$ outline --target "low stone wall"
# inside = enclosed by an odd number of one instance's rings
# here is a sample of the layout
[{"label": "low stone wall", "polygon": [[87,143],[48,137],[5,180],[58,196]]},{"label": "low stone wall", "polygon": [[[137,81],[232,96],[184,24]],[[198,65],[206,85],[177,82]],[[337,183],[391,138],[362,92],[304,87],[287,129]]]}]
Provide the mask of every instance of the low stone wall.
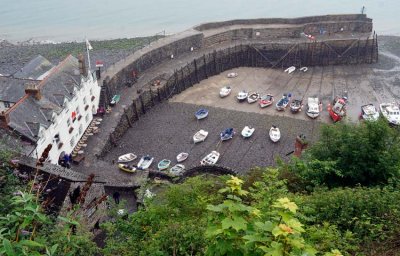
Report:
[{"label": "low stone wall", "polygon": [[294,18],[290,19],[284,18],[271,18],[249,19],[241,19],[233,20],[218,22],[207,23],[194,27],[195,30],[202,31],[236,25],[249,25],[262,24],[266,25],[273,24],[302,24],[315,23],[319,24],[323,23],[326,24],[330,22],[333,23],[344,23],[354,21],[359,21],[367,25],[358,27],[356,31],[361,32],[371,32],[372,28],[372,19],[368,18],[365,14],[348,14],[346,15],[330,15],[314,16]]}]

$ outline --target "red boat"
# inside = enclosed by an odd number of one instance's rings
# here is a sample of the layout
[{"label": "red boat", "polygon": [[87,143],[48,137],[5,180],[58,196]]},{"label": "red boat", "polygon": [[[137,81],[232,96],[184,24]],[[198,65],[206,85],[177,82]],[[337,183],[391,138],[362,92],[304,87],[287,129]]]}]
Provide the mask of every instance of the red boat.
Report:
[{"label": "red boat", "polygon": [[330,116],[334,122],[340,121],[346,114],[346,111],[347,97],[340,97],[342,98],[336,97],[333,101],[333,103],[328,106],[328,111]]}]

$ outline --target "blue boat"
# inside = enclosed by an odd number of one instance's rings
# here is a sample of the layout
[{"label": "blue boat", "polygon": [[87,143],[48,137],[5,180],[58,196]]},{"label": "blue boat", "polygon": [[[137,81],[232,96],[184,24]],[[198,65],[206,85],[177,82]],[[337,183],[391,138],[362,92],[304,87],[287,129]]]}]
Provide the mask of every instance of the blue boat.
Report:
[{"label": "blue boat", "polygon": [[277,102],[276,107],[277,110],[280,111],[285,109],[289,103],[291,96],[290,92],[289,94],[283,94],[283,97]]},{"label": "blue boat", "polygon": [[199,120],[206,118],[208,115],[208,110],[206,109],[199,109],[195,114],[196,118]]},{"label": "blue boat", "polygon": [[225,129],[222,133],[221,131],[220,137],[222,141],[228,140],[232,138],[233,138],[233,137],[235,133],[233,128],[229,128]]}]

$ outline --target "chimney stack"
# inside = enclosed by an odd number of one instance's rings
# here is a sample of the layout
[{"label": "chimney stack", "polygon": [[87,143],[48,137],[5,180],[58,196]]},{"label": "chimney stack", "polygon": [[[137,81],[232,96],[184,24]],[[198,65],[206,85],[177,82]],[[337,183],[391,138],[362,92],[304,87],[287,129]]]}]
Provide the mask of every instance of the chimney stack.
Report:
[{"label": "chimney stack", "polygon": [[89,76],[88,75],[86,66],[84,56],[83,58],[83,54],[79,54],[78,56],[79,66],[79,70],[81,75],[85,77]]},{"label": "chimney stack", "polygon": [[26,84],[25,93],[34,97],[35,97],[36,100],[40,100],[41,99],[41,95],[40,90],[35,82],[30,82]]}]

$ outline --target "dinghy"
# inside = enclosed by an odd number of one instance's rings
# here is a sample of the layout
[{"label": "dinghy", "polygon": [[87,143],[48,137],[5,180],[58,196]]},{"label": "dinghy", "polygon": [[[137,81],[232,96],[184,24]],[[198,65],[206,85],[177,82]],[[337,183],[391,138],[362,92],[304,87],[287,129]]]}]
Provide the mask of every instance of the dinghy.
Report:
[{"label": "dinghy", "polygon": [[292,113],[296,113],[300,112],[303,106],[302,101],[303,100],[296,99],[294,100],[290,103],[290,109]]},{"label": "dinghy", "polygon": [[196,143],[204,141],[207,137],[208,136],[208,132],[204,130],[200,130],[193,136],[193,140],[195,144]]},{"label": "dinghy", "polygon": [[222,132],[220,133],[220,137],[222,141],[226,141],[227,140],[232,139],[235,133],[233,128],[228,128],[226,129]]},{"label": "dinghy", "polygon": [[279,111],[281,111],[285,110],[285,109],[289,103],[291,96],[290,92],[289,94],[283,94],[282,98],[278,101],[276,105],[276,109]]},{"label": "dinghy", "polygon": [[230,86],[226,86],[220,89],[220,93],[219,94],[221,98],[223,98],[227,96],[231,93],[232,89]]},{"label": "dinghy", "polygon": [[308,70],[308,68],[307,67],[303,67],[299,69],[301,70],[299,71],[307,72]]},{"label": "dinghy", "polygon": [[240,102],[241,102],[245,101],[248,96],[248,92],[244,90],[243,90],[239,92],[237,96],[237,100]]},{"label": "dinghy", "polygon": [[188,158],[189,154],[185,152],[182,152],[178,154],[176,158],[178,163],[182,162],[186,160]]},{"label": "dinghy", "polygon": [[171,161],[167,159],[165,159],[161,160],[158,164],[158,167],[159,171],[165,170],[166,169],[170,166],[171,162]]},{"label": "dinghy", "polygon": [[379,113],[376,108],[373,104],[369,104],[361,106],[361,118],[365,120],[372,121],[377,121],[379,117]]},{"label": "dinghy", "polygon": [[206,109],[199,109],[195,114],[196,118],[199,120],[206,118],[208,115],[208,110]]},{"label": "dinghy", "polygon": [[322,103],[319,103],[319,102],[318,98],[314,98],[310,97],[309,99],[308,97],[307,109],[306,113],[308,117],[314,118],[318,117],[320,112],[322,109]]},{"label": "dinghy", "polygon": [[124,164],[120,163],[122,164],[118,164],[118,168],[126,172],[133,173],[138,169],[137,167],[133,165]]},{"label": "dinghy", "polygon": [[250,126],[245,126],[241,133],[244,138],[248,138],[251,137],[255,130],[256,129]]},{"label": "dinghy", "polygon": [[185,166],[182,164],[177,164],[175,165],[170,169],[170,173],[173,175],[177,176],[182,175],[185,169]]},{"label": "dinghy", "polygon": [[267,95],[264,95],[260,98],[259,103],[260,107],[262,108],[270,106],[273,103],[274,99],[273,95],[269,94],[265,94]]},{"label": "dinghy", "polygon": [[269,133],[270,138],[273,142],[277,142],[279,141],[281,136],[279,128],[273,125],[270,130]]},{"label": "dinghy", "polygon": [[251,103],[249,104],[256,102],[259,98],[260,97],[259,93],[255,92],[252,92],[251,94],[250,92],[247,98],[248,103]]},{"label": "dinghy", "polygon": [[234,72],[231,72],[227,74],[227,77],[230,78],[234,78],[238,76],[238,73]]},{"label": "dinghy", "polygon": [[400,124],[400,111],[398,106],[394,103],[382,103],[381,105],[380,103],[380,108],[382,115],[386,118],[389,123],[389,124],[398,125]]},{"label": "dinghy", "polygon": [[123,155],[119,157],[118,158],[118,162],[120,163],[124,163],[133,161],[138,157],[134,154],[132,153],[128,153]]},{"label": "dinghy", "polygon": [[212,151],[212,152],[202,159],[200,162],[201,165],[215,165],[217,162],[220,156],[219,152],[215,151]]},{"label": "dinghy", "polygon": [[138,164],[138,168],[140,168],[144,170],[148,168],[149,168],[152,163],[154,159],[154,158],[149,155],[145,155],[147,156],[143,156],[140,160]]},{"label": "dinghy", "polygon": [[296,67],[294,66],[292,66],[288,68],[283,72],[287,72],[289,74],[295,71]]}]

